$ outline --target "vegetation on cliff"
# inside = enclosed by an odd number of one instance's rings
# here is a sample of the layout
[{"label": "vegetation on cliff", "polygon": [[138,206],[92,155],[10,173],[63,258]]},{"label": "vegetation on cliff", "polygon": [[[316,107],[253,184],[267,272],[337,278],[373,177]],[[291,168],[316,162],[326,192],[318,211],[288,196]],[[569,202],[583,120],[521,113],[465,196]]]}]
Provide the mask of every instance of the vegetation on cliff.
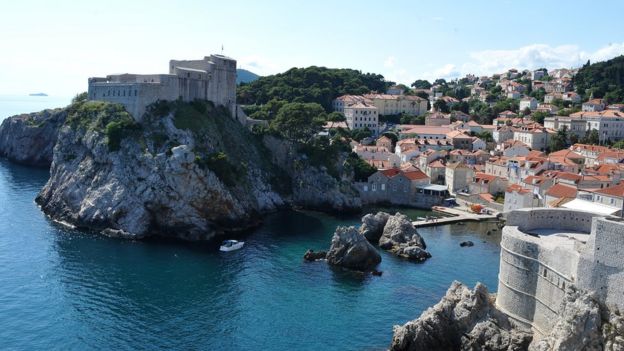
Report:
[{"label": "vegetation on cliff", "polygon": [[349,94],[363,94],[372,91],[384,92],[393,83],[386,81],[382,75],[362,72],[350,69],[334,69],[312,66],[305,68],[293,68],[283,73],[262,77],[248,84],[240,84],[237,93],[237,101],[242,104],[251,105],[263,105],[274,99],[290,102],[313,102],[322,105],[326,110],[330,110],[332,100],[340,95]]}]

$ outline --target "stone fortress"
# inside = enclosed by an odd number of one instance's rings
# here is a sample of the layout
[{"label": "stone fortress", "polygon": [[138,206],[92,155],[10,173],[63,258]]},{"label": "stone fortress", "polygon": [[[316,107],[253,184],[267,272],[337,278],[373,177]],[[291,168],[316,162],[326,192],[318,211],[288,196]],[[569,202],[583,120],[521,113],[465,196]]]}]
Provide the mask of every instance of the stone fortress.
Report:
[{"label": "stone fortress", "polygon": [[543,337],[551,331],[559,315],[559,306],[565,295],[565,286],[572,286],[594,293],[598,301],[611,309],[616,308],[624,312],[624,221],[614,217],[603,217],[590,213],[564,209],[524,209],[510,212],[502,237],[498,292],[496,302],[497,308],[509,316],[520,327],[532,330],[536,338]]},{"label": "stone fortress", "polygon": [[159,100],[176,100],[191,101],[197,99],[212,101],[216,105],[222,105],[229,109],[234,117],[243,112],[236,104],[236,60],[222,55],[212,55],[199,60],[170,60],[169,65],[169,74],[120,74],[89,78],[88,85],[88,99],[122,104],[126,109],[137,121],[141,121],[147,106]]}]

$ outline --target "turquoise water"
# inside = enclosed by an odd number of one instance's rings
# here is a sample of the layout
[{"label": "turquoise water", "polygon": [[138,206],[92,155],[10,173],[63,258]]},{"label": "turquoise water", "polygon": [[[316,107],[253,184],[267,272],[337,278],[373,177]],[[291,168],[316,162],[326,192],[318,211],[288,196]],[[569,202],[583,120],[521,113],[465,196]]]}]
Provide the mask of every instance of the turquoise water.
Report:
[{"label": "turquoise water", "polygon": [[[488,236],[484,234],[493,224],[472,224],[420,229],[433,256],[425,264],[414,264],[382,252],[382,277],[365,276],[328,267],[325,262],[303,263],[302,256],[307,249],[327,249],[336,226],[358,224],[359,217],[337,218],[313,212],[281,212],[269,216],[263,226],[240,238],[246,241],[244,249],[223,255],[214,244],[151,241],[145,242],[122,241],[70,230],[53,223],[40,212],[33,200],[48,178],[48,171],[18,166],[0,158],[0,350],[86,350],[97,349],[134,350],[383,350],[390,344],[393,326],[415,318],[425,309],[438,301],[454,279],[473,285],[480,280],[495,289],[499,258],[499,235]],[[0,96],[0,119],[19,113],[66,105],[70,99]],[[428,214],[417,210],[402,210],[413,218]],[[459,241],[474,240],[475,247],[459,248]]]},{"label": "turquoise water", "polygon": [[[0,349],[42,349],[83,350],[87,349],[212,350],[382,350],[390,343],[393,325],[408,321],[439,300],[455,278],[473,286],[479,280],[495,288],[499,257],[499,236],[484,236],[488,224],[455,225],[420,230],[433,257],[424,264],[414,264],[382,252],[382,277],[365,276],[328,267],[325,262],[305,263],[301,259],[305,250],[327,248],[336,225],[357,224],[358,218],[336,218],[312,212],[282,212],[269,216],[263,226],[242,238],[247,242],[243,250],[225,254],[219,253],[215,245],[157,241],[130,242],[67,230],[46,219],[32,200],[47,178],[47,171],[27,168],[0,159]],[[473,248],[459,248],[459,242],[467,239],[476,242]],[[412,216],[423,215],[422,211],[411,211]]]}]

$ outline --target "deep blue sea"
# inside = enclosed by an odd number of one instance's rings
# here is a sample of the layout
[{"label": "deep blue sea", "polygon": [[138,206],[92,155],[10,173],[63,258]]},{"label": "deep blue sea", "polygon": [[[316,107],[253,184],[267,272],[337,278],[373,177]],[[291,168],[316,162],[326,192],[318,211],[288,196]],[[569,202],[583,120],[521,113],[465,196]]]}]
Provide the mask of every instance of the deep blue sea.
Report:
[{"label": "deep blue sea", "polygon": [[[338,218],[318,213],[286,211],[268,216],[263,226],[241,237],[247,243],[242,250],[222,254],[214,244],[150,241],[137,243],[69,230],[50,221],[41,213],[33,200],[48,178],[48,171],[20,166],[0,159],[0,349],[17,350],[308,350],[383,350],[390,344],[393,326],[418,317],[423,310],[439,301],[453,280],[460,280],[472,286],[479,280],[496,289],[500,234],[484,235],[493,224],[477,223],[420,229],[433,257],[423,264],[412,263],[382,252],[381,277],[366,276],[328,267],[324,262],[304,263],[301,256],[308,248],[327,249],[336,226],[358,224],[359,217]],[[459,242],[472,239],[475,247],[459,248]],[[412,209],[408,214],[413,217],[426,214]]]}]

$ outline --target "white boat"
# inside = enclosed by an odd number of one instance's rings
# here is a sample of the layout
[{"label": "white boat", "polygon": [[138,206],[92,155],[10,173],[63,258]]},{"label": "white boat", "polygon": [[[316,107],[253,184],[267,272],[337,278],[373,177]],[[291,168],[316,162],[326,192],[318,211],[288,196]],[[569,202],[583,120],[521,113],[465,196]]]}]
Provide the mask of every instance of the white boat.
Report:
[{"label": "white boat", "polygon": [[220,251],[226,252],[240,249],[244,246],[244,242],[240,242],[236,240],[225,240],[220,247]]}]

